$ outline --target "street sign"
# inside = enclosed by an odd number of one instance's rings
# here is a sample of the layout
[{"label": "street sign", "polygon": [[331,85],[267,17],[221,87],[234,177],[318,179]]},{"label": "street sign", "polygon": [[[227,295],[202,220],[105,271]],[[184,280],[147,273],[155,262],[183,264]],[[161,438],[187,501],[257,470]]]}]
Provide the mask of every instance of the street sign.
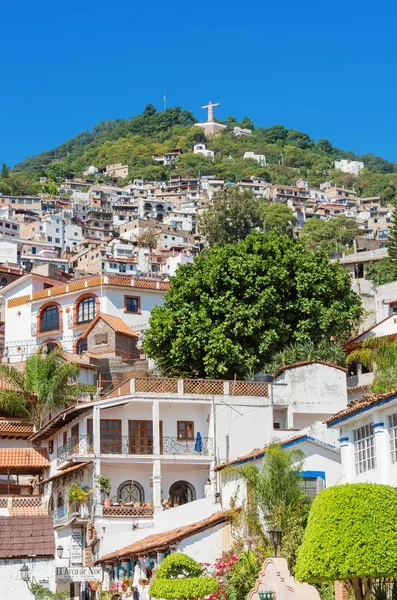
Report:
[{"label": "street sign", "polygon": [[82,582],[97,581],[101,582],[103,577],[103,572],[102,567],[56,567],[56,582]]}]

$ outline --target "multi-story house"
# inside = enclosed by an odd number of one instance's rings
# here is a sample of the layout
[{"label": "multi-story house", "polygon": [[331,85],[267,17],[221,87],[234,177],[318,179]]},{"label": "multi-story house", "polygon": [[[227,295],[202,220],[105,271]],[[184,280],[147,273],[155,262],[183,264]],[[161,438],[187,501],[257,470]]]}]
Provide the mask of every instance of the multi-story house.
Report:
[{"label": "multi-story house", "polygon": [[128,165],[122,165],[122,163],[115,163],[117,164],[106,165],[106,174],[111,177],[116,178],[123,178],[128,177],[129,168]]},{"label": "multi-story house", "polygon": [[273,185],[270,190],[270,199],[275,202],[281,202],[285,203],[289,200],[293,200],[297,202],[305,203],[310,197],[310,191],[307,189],[301,187],[291,186]]},{"label": "multi-story house", "polygon": [[85,344],[79,339],[91,321],[99,312],[121,318],[131,329],[140,330],[147,325],[151,310],[157,304],[161,304],[164,296],[169,287],[169,283],[122,276],[114,276],[108,275],[87,277],[62,285],[57,282],[47,282],[44,278],[29,274],[5,287],[1,294],[5,304],[4,314],[5,326],[5,347],[8,351],[9,362],[20,362],[44,344],[48,347],[61,346],[65,351],[81,353],[85,348]]},{"label": "multi-story house", "polygon": [[33,212],[41,214],[42,210],[42,201],[41,197],[35,196],[2,196],[0,199],[0,206],[10,206],[13,210],[22,209],[26,209]]},{"label": "multi-story house", "polygon": [[397,395],[394,390],[383,394],[374,394],[365,396],[353,404],[336,413],[327,419],[327,424],[330,429],[337,432],[340,444],[342,467],[342,476],[341,483],[355,483],[364,482],[385,484],[393,487],[397,487]]},{"label": "multi-story house", "polygon": [[264,179],[253,177],[249,179],[244,179],[240,180],[236,183],[236,187],[244,191],[245,190],[251,191],[255,198],[263,198],[269,196],[270,185]]},{"label": "multi-story house", "polygon": [[345,159],[339,161],[335,161],[335,169],[340,171],[346,173],[357,175],[359,175],[360,171],[364,169],[364,163],[360,161],[352,161]]}]

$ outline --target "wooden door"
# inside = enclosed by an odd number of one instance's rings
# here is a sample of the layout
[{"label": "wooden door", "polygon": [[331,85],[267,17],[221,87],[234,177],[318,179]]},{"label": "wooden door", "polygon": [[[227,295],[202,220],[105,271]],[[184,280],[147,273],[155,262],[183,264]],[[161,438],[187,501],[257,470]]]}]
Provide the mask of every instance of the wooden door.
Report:
[{"label": "wooden door", "polygon": [[79,448],[79,425],[78,423],[71,427],[71,436],[72,442],[73,452],[78,452]]},{"label": "wooden door", "polygon": [[109,454],[120,454],[122,450],[121,421],[122,420],[109,420],[101,419],[101,452]]}]

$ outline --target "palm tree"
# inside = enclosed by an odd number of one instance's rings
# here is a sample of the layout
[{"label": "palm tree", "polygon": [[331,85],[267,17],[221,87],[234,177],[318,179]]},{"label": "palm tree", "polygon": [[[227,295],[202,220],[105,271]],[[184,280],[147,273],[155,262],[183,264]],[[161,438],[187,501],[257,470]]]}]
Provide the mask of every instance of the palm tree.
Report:
[{"label": "palm tree", "polygon": [[95,385],[81,384],[77,381],[80,369],[75,363],[64,362],[58,349],[46,354],[40,351],[28,357],[26,361],[24,371],[20,372],[14,367],[6,365],[0,365],[0,379],[8,384],[8,389],[0,389],[0,409],[12,416],[17,416],[33,424],[36,429],[41,428],[53,410],[62,410],[80,398],[83,393],[96,391]]},{"label": "palm tree", "polygon": [[231,467],[226,470],[226,476],[236,474],[243,478],[247,485],[247,502],[243,509],[243,517],[251,531],[261,540],[268,544],[266,531],[276,527],[281,528],[283,532],[282,550],[284,555],[291,564],[293,564],[296,552],[300,544],[307,519],[310,506],[310,500],[304,489],[301,473],[304,458],[304,454],[299,450],[286,450],[278,445],[267,446],[262,472],[253,463],[236,467]]},{"label": "palm tree", "polygon": [[317,345],[309,341],[291,344],[273,356],[271,360],[265,367],[267,371],[273,373],[284,366],[307,361],[318,360],[336,365],[345,365],[345,354],[342,348],[334,342],[324,340]]},{"label": "palm tree", "polygon": [[360,363],[369,370],[373,370],[375,374],[375,378],[370,388],[374,393],[383,393],[397,388],[397,340],[392,341],[386,336],[379,337],[369,336],[363,343],[361,347],[351,352],[346,359],[347,364]]}]

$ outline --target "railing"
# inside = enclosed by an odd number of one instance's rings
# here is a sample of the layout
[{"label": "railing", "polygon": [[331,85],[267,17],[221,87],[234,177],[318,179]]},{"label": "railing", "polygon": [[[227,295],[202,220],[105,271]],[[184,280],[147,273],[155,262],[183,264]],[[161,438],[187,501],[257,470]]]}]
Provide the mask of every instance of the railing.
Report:
[{"label": "railing", "polygon": [[43,496],[0,496],[0,508],[40,508],[44,507],[44,503],[45,501]]},{"label": "railing", "polygon": [[[122,454],[137,455],[154,455],[153,438],[149,437],[145,438],[140,438],[129,436],[114,436],[110,437],[102,437],[100,441],[100,453],[116,455]],[[204,437],[199,440],[181,440],[177,437],[163,436],[160,445],[160,454],[165,455],[184,455],[209,456],[214,453],[213,438]],[[73,456],[86,456],[94,452],[94,437],[91,435],[84,435],[77,438],[70,438],[67,443],[59,447],[57,451],[57,464],[59,465],[63,463]]]},{"label": "railing", "polygon": [[92,506],[93,508],[92,500],[79,504],[75,502],[70,504],[64,504],[54,510],[53,515],[53,519],[55,524],[65,523],[77,518],[80,519],[89,519],[92,515]]},{"label": "railing", "polygon": [[154,513],[154,509],[151,507],[141,507],[129,506],[113,505],[109,507],[103,507],[103,516],[112,517],[117,517],[121,516],[130,517],[132,516],[137,517],[151,517]]},{"label": "railing", "polygon": [[[184,395],[203,395],[207,396],[220,395],[266,397],[268,396],[268,385],[266,382],[254,381],[231,381],[200,379],[185,379],[181,380],[168,378],[135,378],[131,380],[131,392],[138,393],[150,393]],[[119,395],[116,388],[113,395]]]}]

